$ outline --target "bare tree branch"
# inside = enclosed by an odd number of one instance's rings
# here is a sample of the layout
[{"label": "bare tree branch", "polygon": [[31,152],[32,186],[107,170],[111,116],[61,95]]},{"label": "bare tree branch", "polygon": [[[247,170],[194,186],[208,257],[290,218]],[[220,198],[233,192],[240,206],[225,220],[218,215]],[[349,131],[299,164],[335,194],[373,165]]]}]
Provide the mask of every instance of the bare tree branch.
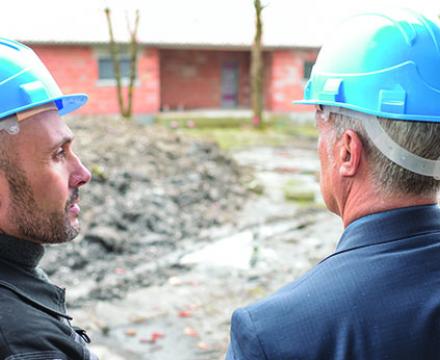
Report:
[{"label": "bare tree branch", "polygon": [[137,58],[138,52],[138,46],[137,35],[139,23],[139,10],[136,10],[134,29],[133,30],[129,29],[130,35],[130,75],[128,91],[128,103],[126,111],[126,115],[130,118],[132,115],[133,92],[134,84],[136,77]]},{"label": "bare tree branch", "polygon": [[133,96],[136,77],[138,46],[137,35],[139,24],[139,10],[136,10],[134,28],[131,29],[127,12],[126,17],[127,28],[130,35],[130,41],[129,50],[130,58],[129,81],[127,95],[127,103],[125,103],[123,94],[120,55],[120,49],[117,45],[114,38],[113,29],[111,18],[111,10],[107,7],[105,11],[110,38],[109,45],[116,85],[117,95],[120,113],[125,118],[129,120],[132,116]]},{"label": "bare tree branch", "polygon": [[122,91],[121,78],[120,59],[119,52],[119,48],[116,43],[114,38],[113,29],[111,18],[111,12],[110,8],[106,7],[104,11],[106,15],[109,34],[110,40],[109,45],[110,53],[112,61],[114,74],[116,81],[117,91],[117,95],[120,112],[121,115],[124,116],[125,112],[123,97]]}]

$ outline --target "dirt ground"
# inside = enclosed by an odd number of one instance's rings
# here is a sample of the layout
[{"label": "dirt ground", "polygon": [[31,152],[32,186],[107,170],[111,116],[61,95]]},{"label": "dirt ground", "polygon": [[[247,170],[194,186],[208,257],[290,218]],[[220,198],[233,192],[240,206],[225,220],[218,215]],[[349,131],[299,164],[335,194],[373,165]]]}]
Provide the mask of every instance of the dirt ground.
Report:
[{"label": "dirt ground", "polygon": [[[78,152],[94,174],[94,181],[81,193],[83,233],[72,243],[48,248],[43,266],[55,283],[66,287],[69,307],[75,323],[86,328],[93,341],[91,347],[102,360],[134,359],[173,360],[222,359],[227,348],[230,317],[234,309],[259,299],[298,277],[321,259],[333,251],[342,229],[339,219],[326,210],[320,198],[317,174],[319,170],[314,143],[294,142],[287,148],[253,148],[226,154],[213,144],[194,141],[163,129],[108,119],[84,119],[69,123],[76,134]],[[285,183],[291,181],[313,194],[313,201],[298,203],[285,201]],[[249,182],[257,182],[264,191],[258,196],[248,190]]]},{"label": "dirt ground", "polygon": [[127,290],[137,286],[148,286],[164,282],[170,275],[170,256],[194,241],[203,241],[203,230],[211,227],[234,222],[235,213],[249,194],[241,183],[242,173],[236,164],[213,144],[192,141],[160,128],[145,126],[113,118],[88,118],[69,122],[76,136],[76,150],[84,163],[93,173],[93,181],[81,190],[81,234],[74,242],[48,248],[42,265],[54,282],[60,282],[72,290],[69,302],[71,307],[76,307],[88,301],[113,299],[124,296]]}]

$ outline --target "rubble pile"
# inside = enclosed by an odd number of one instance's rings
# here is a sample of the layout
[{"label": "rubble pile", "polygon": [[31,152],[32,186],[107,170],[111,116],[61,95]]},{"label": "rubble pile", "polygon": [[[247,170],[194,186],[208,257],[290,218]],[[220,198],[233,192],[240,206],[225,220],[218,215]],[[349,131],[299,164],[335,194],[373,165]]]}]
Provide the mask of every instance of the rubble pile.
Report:
[{"label": "rubble pile", "polygon": [[94,174],[92,182],[80,190],[82,234],[71,243],[52,246],[47,249],[42,265],[53,281],[72,290],[71,305],[86,299],[108,299],[122,296],[130,287],[147,285],[162,281],[169,276],[173,269],[166,263],[166,255],[175,252],[184,241],[198,241],[205,228],[234,222],[234,216],[248,194],[241,184],[241,174],[238,166],[213,144],[187,139],[165,129],[112,118],[83,118],[68,122],[76,135],[75,148],[83,162]]}]

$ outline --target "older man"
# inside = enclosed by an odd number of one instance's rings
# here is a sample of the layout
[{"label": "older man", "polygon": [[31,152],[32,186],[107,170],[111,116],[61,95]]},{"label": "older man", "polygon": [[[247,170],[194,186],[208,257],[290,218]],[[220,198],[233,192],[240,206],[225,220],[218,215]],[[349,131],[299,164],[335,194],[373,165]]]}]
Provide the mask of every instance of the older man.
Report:
[{"label": "older man", "polygon": [[321,189],[327,208],[341,217],[345,230],[334,253],[322,261],[301,278],[256,304],[237,310],[232,317],[231,342],[226,358],[230,360],[354,359],[431,360],[440,359],[440,210],[437,204],[437,195],[440,185],[440,30],[437,24],[423,16],[406,10],[397,10],[381,14],[373,12],[352,17],[342,24],[328,43],[323,46],[305,90],[304,103],[316,106],[316,120],[320,135],[318,148],[321,165]]},{"label": "older man", "polygon": [[0,234],[0,359],[34,359],[97,359],[86,347],[88,337],[83,330],[70,326],[71,318],[65,313],[64,290],[50,283],[42,270],[37,267],[44,252],[43,245],[71,241],[79,232],[79,188],[90,180],[91,174],[81,163],[72,148],[73,134],[60,117],[83,105],[88,98],[84,95],[63,95],[50,74],[32,50],[22,44],[6,39],[0,39]]}]

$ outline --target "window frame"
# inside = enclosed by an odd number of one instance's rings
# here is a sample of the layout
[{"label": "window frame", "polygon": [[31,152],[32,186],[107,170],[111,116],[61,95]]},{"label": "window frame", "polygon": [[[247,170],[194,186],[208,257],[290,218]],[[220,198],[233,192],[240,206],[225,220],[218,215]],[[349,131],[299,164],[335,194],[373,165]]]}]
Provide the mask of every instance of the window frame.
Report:
[{"label": "window frame", "polygon": [[[95,55],[97,70],[97,78],[96,82],[97,86],[116,86],[117,83],[116,78],[100,78],[101,72],[101,61],[105,60],[109,62],[111,67],[111,71],[113,75],[113,66],[111,56],[108,47],[99,47],[95,49]],[[121,60],[126,60],[130,61],[130,56],[129,51],[127,46],[121,46],[119,55]],[[138,67],[139,65],[139,57],[137,60],[135,77],[134,86],[139,86],[139,71]],[[121,86],[128,86],[130,81],[129,76],[121,76]],[[138,53],[142,53],[140,49],[138,49]]]}]

